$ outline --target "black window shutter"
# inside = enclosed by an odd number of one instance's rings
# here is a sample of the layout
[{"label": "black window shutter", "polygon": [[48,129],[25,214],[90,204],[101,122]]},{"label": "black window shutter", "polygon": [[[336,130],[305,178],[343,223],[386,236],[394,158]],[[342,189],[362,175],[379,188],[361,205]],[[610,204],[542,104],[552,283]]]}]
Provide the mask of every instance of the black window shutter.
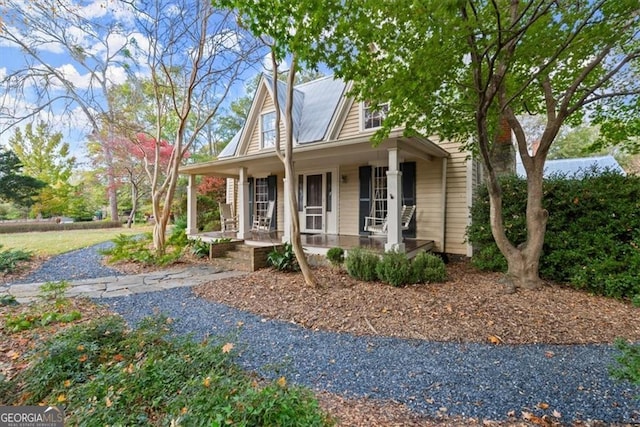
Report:
[{"label": "black window shutter", "polygon": [[361,166],[359,169],[359,235],[369,235],[364,229],[365,217],[370,216],[371,206],[371,182],[372,166]]},{"label": "black window shutter", "polygon": [[275,230],[277,225],[277,175],[271,175],[267,177],[268,191],[268,200],[275,203],[273,215],[271,222],[270,230]]},{"label": "black window shutter", "polygon": [[[402,173],[402,205],[416,205],[416,162],[405,162],[400,164],[400,170]],[[409,224],[408,230],[403,231],[403,237],[416,237],[416,215],[415,212]]]},{"label": "black window shutter", "polygon": [[250,224],[253,220],[254,212],[254,203],[255,195],[254,178],[249,176],[248,180],[249,200],[248,199],[249,211],[249,218]]}]

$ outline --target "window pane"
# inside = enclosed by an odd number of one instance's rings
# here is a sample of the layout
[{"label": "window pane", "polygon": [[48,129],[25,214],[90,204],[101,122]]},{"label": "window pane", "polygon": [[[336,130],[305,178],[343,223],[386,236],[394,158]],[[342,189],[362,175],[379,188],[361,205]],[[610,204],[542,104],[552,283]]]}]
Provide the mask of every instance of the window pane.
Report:
[{"label": "window pane", "polygon": [[363,104],[363,117],[364,121],[363,126],[364,129],[370,129],[380,127],[382,126],[382,122],[388,113],[389,105],[388,103],[378,105],[377,111],[374,111],[373,107],[368,101]]},{"label": "window pane", "polygon": [[275,129],[275,122],[276,116],[275,112],[270,112],[262,115],[261,144],[262,148],[267,148],[275,146],[275,138],[276,134]]}]

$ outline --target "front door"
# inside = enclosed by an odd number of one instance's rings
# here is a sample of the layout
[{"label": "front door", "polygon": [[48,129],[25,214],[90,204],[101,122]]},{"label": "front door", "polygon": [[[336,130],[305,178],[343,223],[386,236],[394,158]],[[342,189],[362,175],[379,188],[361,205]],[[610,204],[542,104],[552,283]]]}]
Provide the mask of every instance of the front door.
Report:
[{"label": "front door", "polygon": [[304,225],[305,232],[322,232],[324,228],[323,178],[323,174],[315,174],[311,175],[304,175],[305,183]]}]

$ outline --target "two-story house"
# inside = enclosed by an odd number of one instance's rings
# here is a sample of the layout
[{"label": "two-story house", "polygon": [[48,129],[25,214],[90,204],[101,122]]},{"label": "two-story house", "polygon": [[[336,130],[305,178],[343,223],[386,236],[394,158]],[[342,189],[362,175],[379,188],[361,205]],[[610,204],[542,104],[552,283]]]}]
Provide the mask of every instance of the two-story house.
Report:
[{"label": "two-story house", "polygon": [[[188,205],[188,235],[199,236],[196,221],[196,176],[212,175],[227,178],[227,202],[233,206],[237,219],[236,238],[245,240],[260,239],[251,229],[253,217],[267,214],[270,201],[275,208],[271,224],[273,234],[280,240],[288,240],[292,215],[298,215],[305,247],[367,245],[369,241],[382,242],[379,247],[409,252],[422,248],[455,254],[470,255],[470,249],[465,240],[473,189],[477,180],[477,166],[468,152],[461,152],[458,144],[439,140],[433,137],[404,137],[401,129],[395,129],[380,145],[372,146],[371,136],[381,125],[387,106],[373,110],[367,103],[357,102],[348,96],[349,84],[330,76],[296,86],[294,94],[293,123],[295,182],[298,211],[290,213],[284,188],[284,166],[275,153],[275,111],[277,104],[284,115],[286,86],[280,81],[278,103],[273,98],[273,80],[265,75],[260,81],[245,125],[215,160],[181,167],[181,173],[189,176]],[[403,206],[415,207],[407,224],[402,225]],[[385,224],[374,233],[366,224],[373,217]],[[284,138],[284,119],[280,126]]]}]

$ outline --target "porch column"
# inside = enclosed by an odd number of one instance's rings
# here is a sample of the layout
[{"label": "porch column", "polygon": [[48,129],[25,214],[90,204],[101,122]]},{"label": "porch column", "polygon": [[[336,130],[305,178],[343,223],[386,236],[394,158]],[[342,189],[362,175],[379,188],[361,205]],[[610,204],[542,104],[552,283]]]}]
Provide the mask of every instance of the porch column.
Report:
[{"label": "porch column", "polygon": [[237,238],[242,239],[249,238],[251,233],[249,213],[249,186],[247,168],[240,168],[239,171],[238,186],[239,184],[238,193],[238,204],[237,208],[238,222],[238,227]]},{"label": "porch column", "polygon": [[402,173],[399,169],[399,159],[397,146],[388,150],[387,192],[387,241],[385,245],[385,251],[405,252],[405,246],[403,242],[401,224]]},{"label": "porch column", "polygon": [[188,236],[197,234],[198,231],[197,226],[197,189],[195,180],[197,176],[193,175],[188,175],[187,198],[187,224],[186,233]]},{"label": "porch column", "polygon": [[283,199],[284,207],[284,224],[282,240],[283,243],[291,242],[292,228],[292,215],[290,203],[291,203],[290,196],[287,185],[287,181],[288,177],[283,179],[284,187],[283,185],[284,191],[283,190],[284,195]]}]

